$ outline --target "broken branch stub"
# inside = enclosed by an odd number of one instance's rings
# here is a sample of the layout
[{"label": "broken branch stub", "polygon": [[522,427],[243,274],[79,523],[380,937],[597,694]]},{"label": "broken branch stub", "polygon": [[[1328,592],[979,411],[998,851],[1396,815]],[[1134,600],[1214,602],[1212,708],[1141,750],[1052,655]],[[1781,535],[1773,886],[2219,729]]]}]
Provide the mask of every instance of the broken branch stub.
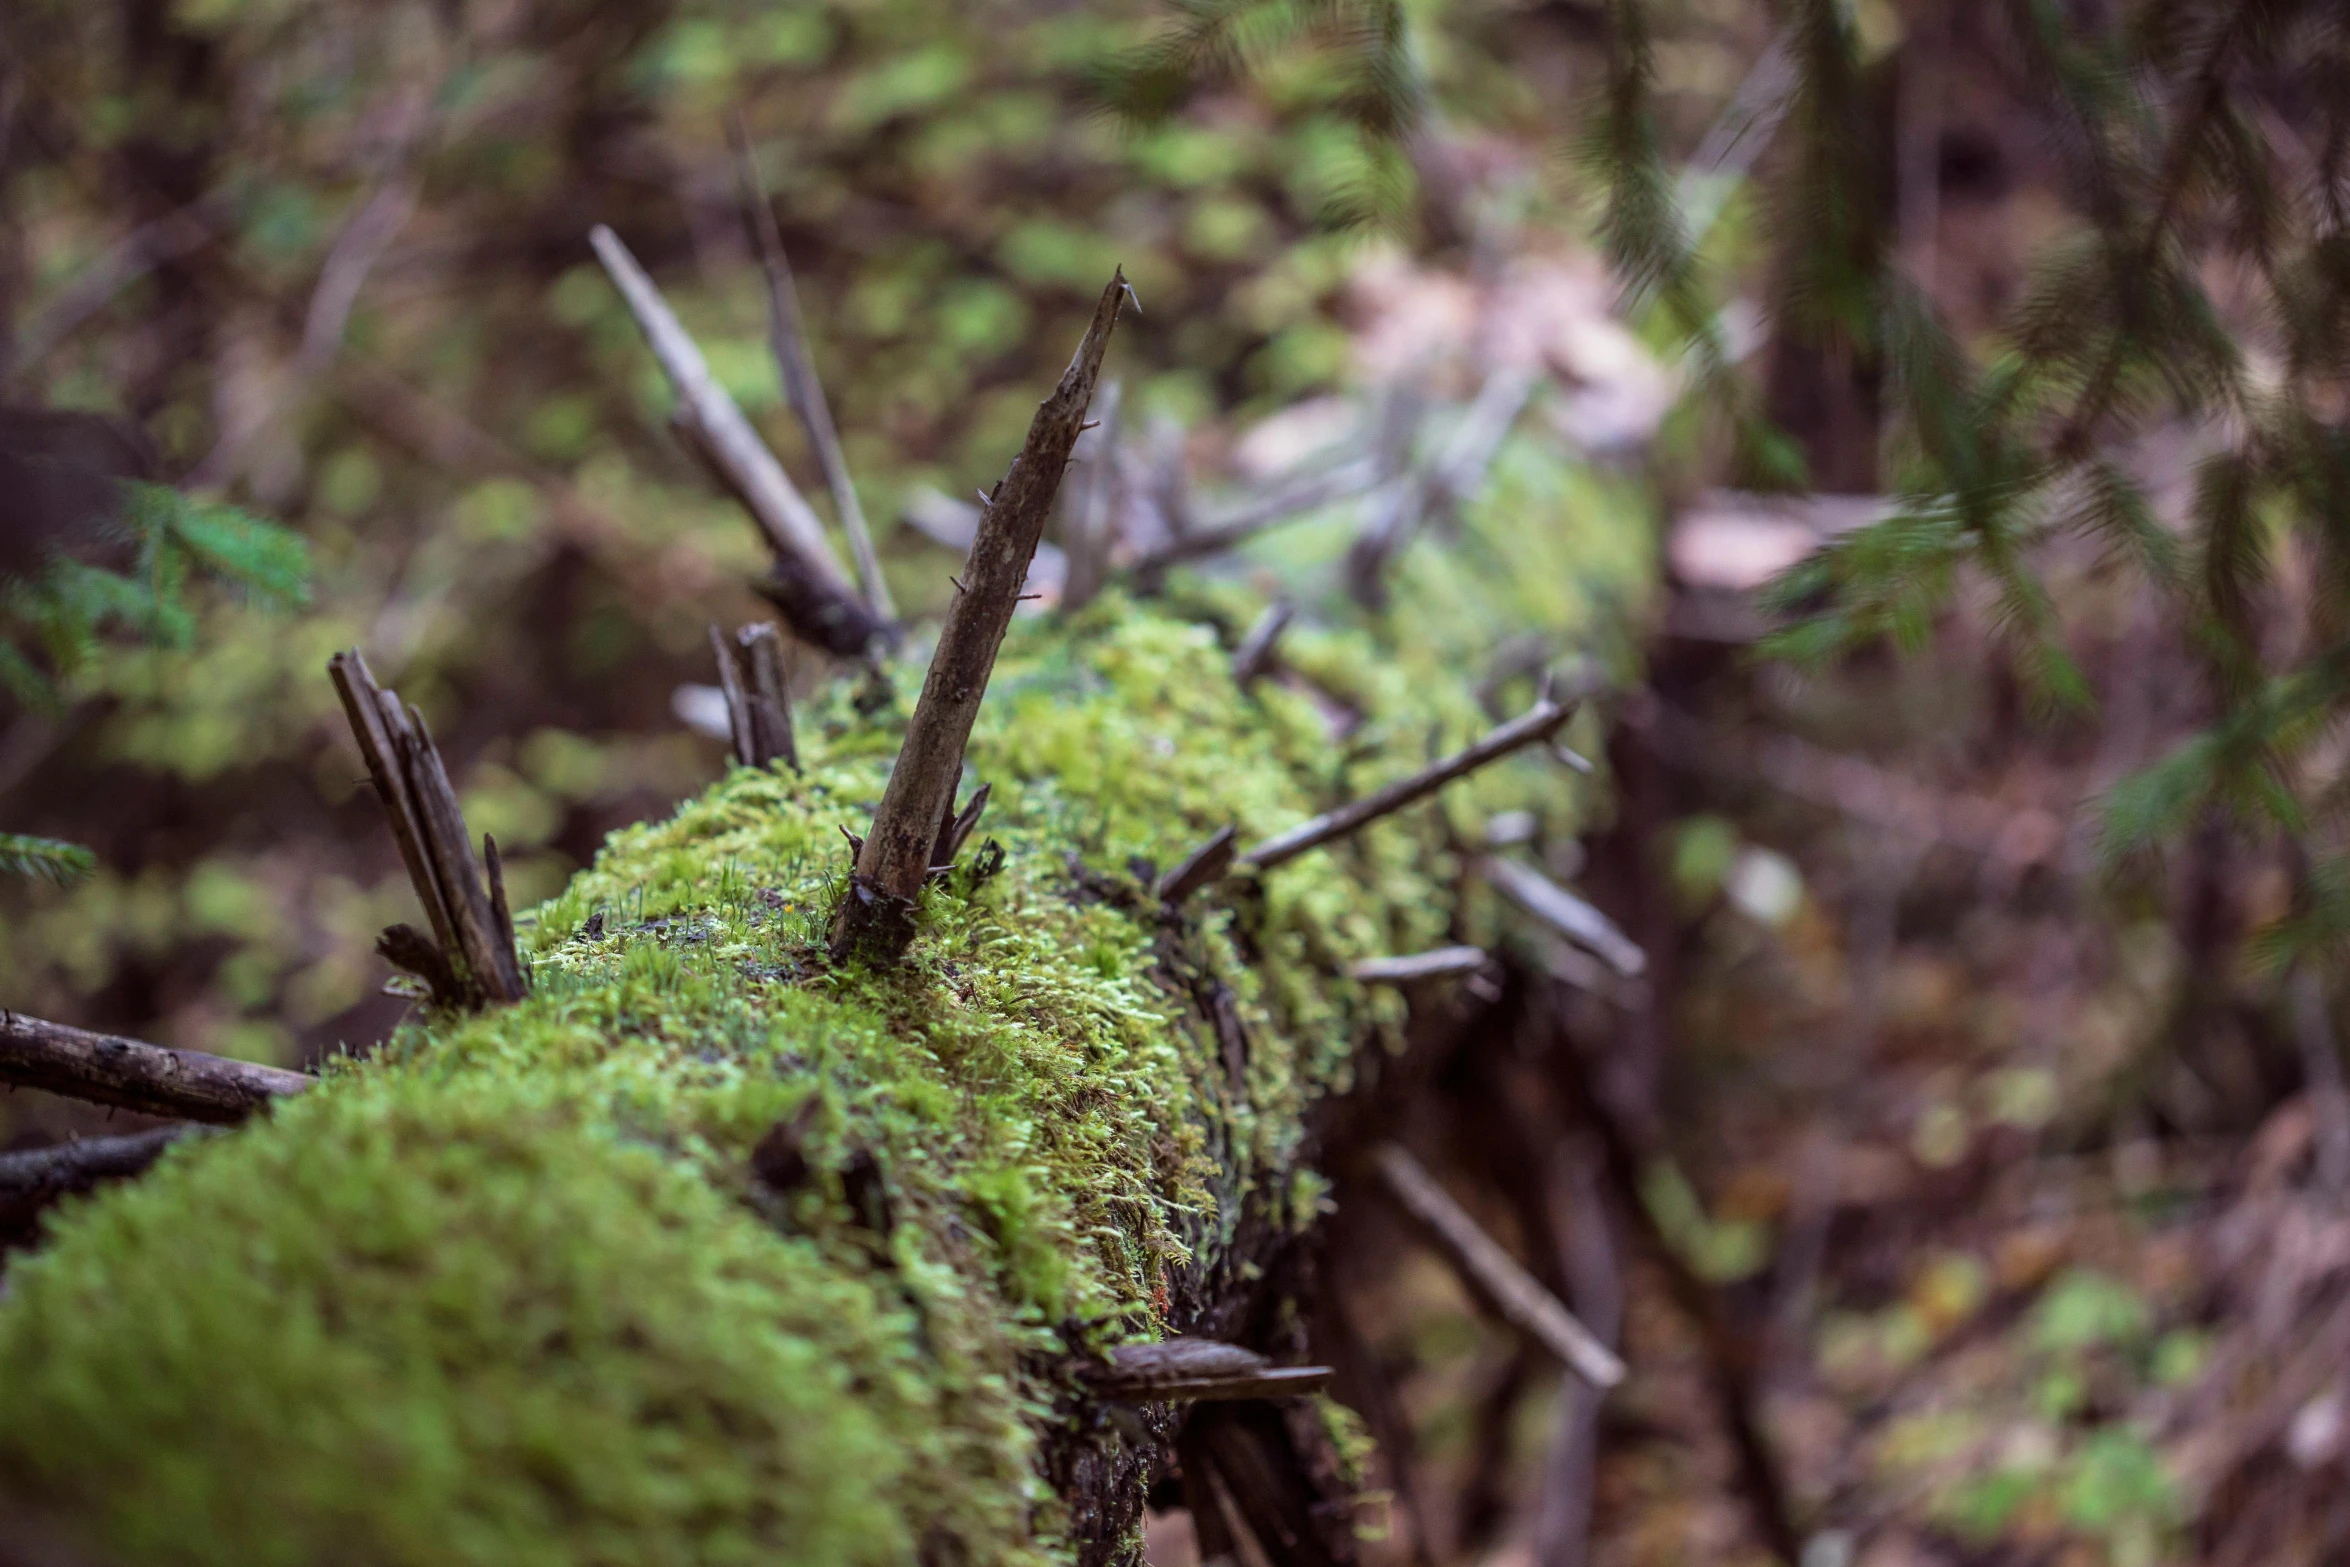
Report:
[{"label": "broken branch stub", "polygon": [[502,875],[487,877],[474,854],[451,783],[420,714],[376,683],[361,654],[353,649],[330,658],[329,671],[402,852],[415,891],[428,916],[447,971],[465,1005],[519,1001],[528,994],[528,983],[503,905]]},{"label": "broken branch stub", "polygon": [[1041,404],[1022,449],[989,498],[906,735],[835,923],[831,945],[836,959],[856,954],[877,962],[894,962],[911,940],[913,901],[925,877],[979,706],[1100,374],[1101,364],[1127,287],[1121,270],[1104,290],[1080,346],[1053,393]]},{"label": "broken branch stub", "polygon": [[744,766],[763,770],[779,758],[796,771],[798,762],[779,632],[771,623],[759,622],[741,627],[730,640],[714,624],[709,632],[727,708],[733,754]]},{"label": "broken branch stub", "polygon": [[236,1124],[275,1099],[303,1091],[313,1080],[300,1073],[93,1032],[0,1010],[0,1083],[148,1114],[218,1124]]}]

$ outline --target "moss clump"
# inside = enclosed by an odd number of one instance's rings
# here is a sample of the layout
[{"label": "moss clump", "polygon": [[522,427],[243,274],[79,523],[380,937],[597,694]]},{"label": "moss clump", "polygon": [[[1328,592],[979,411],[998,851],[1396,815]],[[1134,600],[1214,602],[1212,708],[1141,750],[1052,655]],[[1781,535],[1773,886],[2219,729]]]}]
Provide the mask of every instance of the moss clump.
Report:
[{"label": "moss clump", "polygon": [[[967,869],[924,895],[922,934],[906,964],[885,974],[826,963],[822,927],[902,733],[902,712],[861,719],[843,705],[803,714],[804,774],[736,772],[666,821],[617,833],[595,865],[525,923],[534,998],[480,1017],[426,1019],[254,1127],[173,1153],[148,1179],[68,1210],[47,1249],[13,1268],[0,1314],[0,1487],[65,1518],[123,1563],[1022,1562],[1063,1555],[1063,1520],[1036,1464],[1073,1351],[1152,1334],[1220,1257],[1245,1202],[1305,1222],[1292,1152],[1304,1103],[1345,1081],[1357,1050],[1395,1036],[1400,1003],[1340,978],[1355,959],[1477,933],[1486,915],[1457,896],[1456,827],[1520,806],[1571,819],[1560,773],[1536,757],[1489,770],[1439,801],[1166,919],[1143,892],[1155,870],[1228,821],[1267,834],[1468,737],[1489,722],[1460,680],[1378,666],[1368,637],[1300,637],[1297,655],[1350,675],[1365,723],[1340,747],[1310,700],[1277,687],[1236,693],[1211,629],[1106,602],[1075,623],[1015,632],[971,748],[969,776],[995,790]],[[1220,988],[1247,1034],[1239,1076],[1199,1001]],[[800,1179],[761,1178],[781,1137]]]}]

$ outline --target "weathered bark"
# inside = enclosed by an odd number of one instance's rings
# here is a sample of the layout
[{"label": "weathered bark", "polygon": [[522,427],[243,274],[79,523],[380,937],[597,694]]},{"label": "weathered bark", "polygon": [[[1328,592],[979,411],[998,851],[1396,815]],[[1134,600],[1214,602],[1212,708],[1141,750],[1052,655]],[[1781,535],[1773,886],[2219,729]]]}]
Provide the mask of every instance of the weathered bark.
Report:
[{"label": "weathered bark", "polygon": [[0,1084],[33,1088],[98,1104],[160,1116],[219,1124],[240,1122],[275,1099],[306,1090],[313,1080],[299,1073],[87,1031],[0,1010]]}]

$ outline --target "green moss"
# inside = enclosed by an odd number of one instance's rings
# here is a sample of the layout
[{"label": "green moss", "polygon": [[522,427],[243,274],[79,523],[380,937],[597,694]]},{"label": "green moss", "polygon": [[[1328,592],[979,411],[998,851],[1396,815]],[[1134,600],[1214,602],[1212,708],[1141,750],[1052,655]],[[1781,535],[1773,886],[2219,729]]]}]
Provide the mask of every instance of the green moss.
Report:
[{"label": "green moss", "polygon": [[[1363,729],[1336,748],[1312,703],[1275,685],[1237,694],[1212,629],[1107,601],[1073,623],[1016,630],[971,747],[968,780],[995,786],[970,869],[925,894],[921,939],[890,973],[829,965],[823,925],[902,733],[903,707],[863,720],[842,700],[803,714],[804,773],[736,771],[665,821],[629,829],[523,929],[537,989],[529,1002],[473,1018],[428,1018],[246,1131],[175,1151],[150,1178],[66,1210],[47,1249],[12,1268],[0,1314],[0,1483],[71,1519],[127,1563],[909,1562],[1015,1563],[1061,1557],[1057,1506],[1036,1465],[1073,1350],[1151,1334],[1232,1233],[1243,1203],[1310,1223],[1322,1188],[1292,1167],[1300,1110],[1401,1024],[1398,999],[1340,979],[1352,961],[1466,933],[1452,845],[1478,812],[1517,806],[1572,817],[1557,767],[1525,757],[1264,879],[1230,884],[1170,922],[1144,896],[1151,875],[1227,821],[1262,836],[1403,769],[1488,723],[1458,676],[1379,658],[1366,635],[1300,636],[1296,653],[1364,710]],[[753,1179],[753,1150],[782,1125],[798,1127],[809,1178],[781,1193]],[[1194,997],[1226,987],[1249,1037],[1238,1084]]]}]

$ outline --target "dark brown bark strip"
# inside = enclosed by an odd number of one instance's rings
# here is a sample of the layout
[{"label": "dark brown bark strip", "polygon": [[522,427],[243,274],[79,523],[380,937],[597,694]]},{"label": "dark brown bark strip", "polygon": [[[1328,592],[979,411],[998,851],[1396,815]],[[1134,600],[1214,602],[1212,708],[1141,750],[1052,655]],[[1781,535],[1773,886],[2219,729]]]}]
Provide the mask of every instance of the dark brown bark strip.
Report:
[{"label": "dark brown bark strip", "polygon": [[1456,779],[1524,747],[1546,740],[1572,717],[1573,705],[1561,705],[1546,694],[1524,715],[1498,727],[1461,752],[1345,806],[1312,819],[1247,851],[1238,858],[1240,866],[1260,871],[1269,870],[1323,844],[1359,830],[1371,822],[1421,800]]},{"label": "dark brown bark strip", "polygon": [[1615,1386],[1625,1375],[1624,1363],[1476,1222],[1407,1151],[1392,1142],[1372,1151],[1372,1165],[1384,1188],[1440,1249],[1466,1284],[1514,1326],[1543,1347],[1588,1384],[1603,1389]]},{"label": "dark brown bark strip", "polygon": [[969,735],[1092,396],[1127,285],[1120,271],[1105,288],[1081,345],[1053,393],[1039,408],[1021,452],[990,496],[903,744],[858,860],[852,887],[836,922],[832,944],[836,958],[859,952],[874,961],[894,961],[912,936],[911,905],[928,870],[937,829],[959,775]]},{"label": "dark brown bark strip", "polygon": [[852,481],[823,388],[814,367],[794,279],[740,113],[729,117],[729,134],[736,154],[745,218],[761,257],[769,299],[770,343],[787,397],[819,459],[841,526],[849,542],[865,604],[882,620],[894,619],[895,611],[880,566],[871,533]]},{"label": "dark brown bark strip", "polygon": [[214,1124],[235,1124],[278,1098],[301,1092],[314,1081],[305,1074],[93,1032],[0,1010],[0,1083],[143,1113]]},{"label": "dark brown bark strip", "polygon": [[1088,1369],[1085,1380],[1101,1397],[1122,1402],[1192,1402],[1301,1396],[1322,1390],[1334,1373],[1326,1366],[1278,1366],[1265,1356],[1239,1346],[1204,1338],[1178,1336],[1154,1343],[1124,1345],[1112,1350],[1108,1366]]},{"label": "dark brown bark strip", "polygon": [[104,1182],[142,1175],[170,1145],[195,1130],[190,1124],[181,1123],[123,1136],[84,1139],[55,1146],[0,1155],[0,1233],[28,1230],[36,1215],[62,1198],[86,1192]]}]

